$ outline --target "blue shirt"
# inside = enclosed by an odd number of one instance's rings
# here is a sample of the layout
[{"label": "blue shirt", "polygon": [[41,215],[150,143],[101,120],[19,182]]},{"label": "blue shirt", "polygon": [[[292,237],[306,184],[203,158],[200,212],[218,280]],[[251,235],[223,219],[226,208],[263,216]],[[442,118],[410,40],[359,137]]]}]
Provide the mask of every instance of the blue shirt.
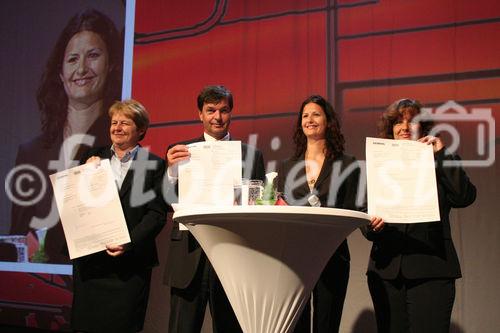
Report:
[{"label": "blue shirt", "polygon": [[138,152],[139,145],[137,145],[131,150],[126,153],[123,158],[119,159],[114,149],[113,144],[110,149],[111,151],[111,156],[110,163],[113,173],[118,189],[121,189],[122,184],[131,165],[133,160]]}]

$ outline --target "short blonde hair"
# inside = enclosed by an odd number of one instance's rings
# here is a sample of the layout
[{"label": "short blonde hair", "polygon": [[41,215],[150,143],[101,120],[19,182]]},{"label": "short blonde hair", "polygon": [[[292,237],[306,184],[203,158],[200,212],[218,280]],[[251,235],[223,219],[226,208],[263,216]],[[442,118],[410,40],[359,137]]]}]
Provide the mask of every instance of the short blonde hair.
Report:
[{"label": "short blonde hair", "polygon": [[139,102],[133,99],[129,99],[121,101],[116,101],[109,109],[108,114],[111,119],[115,114],[119,113],[133,120],[137,128],[144,131],[142,135],[140,136],[139,141],[144,138],[150,122],[148,113],[145,107]]}]

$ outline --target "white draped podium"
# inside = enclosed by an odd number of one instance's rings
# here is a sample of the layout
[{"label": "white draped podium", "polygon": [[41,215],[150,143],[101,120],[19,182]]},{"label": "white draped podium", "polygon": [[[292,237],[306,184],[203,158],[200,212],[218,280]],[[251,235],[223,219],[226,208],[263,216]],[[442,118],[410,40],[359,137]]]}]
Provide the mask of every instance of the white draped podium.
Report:
[{"label": "white draped podium", "polygon": [[275,206],[219,206],[175,205],[174,220],[185,225],[202,246],[219,277],[244,333],[271,333],[292,332],[301,311],[328,260],[344,239],[358,227],[369,222],[369,216],[364,213],[349,210],[317,207]]}]

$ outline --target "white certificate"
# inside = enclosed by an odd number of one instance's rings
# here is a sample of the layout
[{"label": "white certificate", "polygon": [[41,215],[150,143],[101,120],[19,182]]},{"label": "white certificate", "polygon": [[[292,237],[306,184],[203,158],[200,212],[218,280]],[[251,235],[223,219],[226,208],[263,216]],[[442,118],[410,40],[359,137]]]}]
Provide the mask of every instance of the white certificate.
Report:
[{"label": "white certificate", "polygon": [[191,155],[188,161],[179,165],[178,173],[179,204],[197,204],[220,205],[233,205],[234,197],[234,185],[241,184],[242,168],[241,141],[216,141],[212,142],[199,142],[187,145]]},{"label": "white certificate", "polygon": [[129,243],[130,239],[117,188],[109,160],[103,159],[98,166],[93,163],[79,166],[50,175],[50,177],[70,256],[72,259],[105,250],[107,244],[119,245]]},{"label": "white certificate", "polygon": [[433,150],[431,145],[409,140],[398,140],[366,138],[367,185],[368,189],[368,214],[384,218],[385,222],[400,223],[413,223],[439,221],[440,217]]}]

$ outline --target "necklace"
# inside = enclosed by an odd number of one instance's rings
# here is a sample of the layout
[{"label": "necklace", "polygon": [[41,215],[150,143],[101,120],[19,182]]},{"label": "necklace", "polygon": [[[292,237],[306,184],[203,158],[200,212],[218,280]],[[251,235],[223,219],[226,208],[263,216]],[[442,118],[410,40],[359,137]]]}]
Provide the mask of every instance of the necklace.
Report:
[{"label": "necklace", "polygon": [[314,185],[316,181],[316,179],[311,179],[309,180],[308,181],[309,186],[310,185]]}]

